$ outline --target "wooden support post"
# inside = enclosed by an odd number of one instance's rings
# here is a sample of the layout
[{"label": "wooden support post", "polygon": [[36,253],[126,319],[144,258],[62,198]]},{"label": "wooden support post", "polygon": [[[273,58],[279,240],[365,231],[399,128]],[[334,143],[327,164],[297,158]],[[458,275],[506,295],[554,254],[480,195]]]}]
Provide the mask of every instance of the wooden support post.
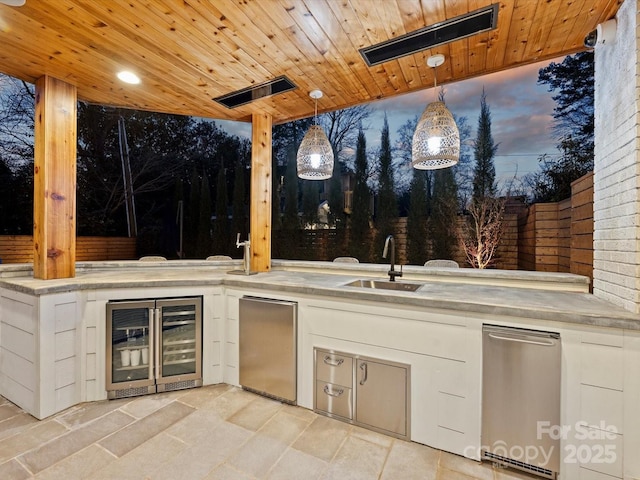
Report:
[{"label": "wooden support post", "polygon": [[76,191],[77,108],[77,90],[74,86],[46,75],[36,80],[34,167],[34,277],[40,279],[70,278],[75,276],[76,225],[75,221]]},{"label": "wooden support post", "polygon": [[272,117],[268,114],[252,114],[252,151],[250,199],[250,230],[251,252],[251,270],[258,272],[269,272],[271,267],[271,232],[272,150]]}]

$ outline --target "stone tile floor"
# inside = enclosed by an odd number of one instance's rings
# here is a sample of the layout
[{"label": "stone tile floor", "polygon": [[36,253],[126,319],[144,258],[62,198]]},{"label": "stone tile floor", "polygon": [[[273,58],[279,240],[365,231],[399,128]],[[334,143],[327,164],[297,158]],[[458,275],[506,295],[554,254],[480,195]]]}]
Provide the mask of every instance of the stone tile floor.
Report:
[{"label": "stone tile floor", "polygon": [[200,388],[126,399],[81,404],[40,422],[0,396],[0,480],[29,479],[199,479],[341,479],[502,480],[530,479],[534,477],[482,464],[419,444],[399,440],[319,415],[307,409],[282,404],[227,385],[217,385]]}]

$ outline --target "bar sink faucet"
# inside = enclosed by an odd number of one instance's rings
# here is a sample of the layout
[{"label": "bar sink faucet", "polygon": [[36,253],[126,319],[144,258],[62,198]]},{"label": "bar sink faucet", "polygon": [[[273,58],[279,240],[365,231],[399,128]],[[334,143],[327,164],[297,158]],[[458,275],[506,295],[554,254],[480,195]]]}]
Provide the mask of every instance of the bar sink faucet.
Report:
[{"label": "bar sink faucet", "polygon": [[388,235],[386,238],[382,257],[386,259],[389,251],[389,246],[391,246],[390,261],[390,269],[388,272],[389,277],[389,281],[394,282],[396,277],[402,277],[402,265],[400,265],[400,271],[395,271],[395,241],[393,235]]},{"label": "bar sink faucet", "polygon": [[251,275],[250,266],[250,233],[246,241],[240,242],[240,233],[237,234],[236,246],[237,248],[244,247],[243,256],[243,268],[245,275]]}]

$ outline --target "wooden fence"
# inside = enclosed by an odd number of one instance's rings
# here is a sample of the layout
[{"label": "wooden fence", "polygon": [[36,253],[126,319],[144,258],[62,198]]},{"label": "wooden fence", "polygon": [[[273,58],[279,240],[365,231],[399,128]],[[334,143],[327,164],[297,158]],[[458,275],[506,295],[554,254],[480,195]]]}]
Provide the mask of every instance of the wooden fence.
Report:
[{"label": "wooden fence", "polygon": [[518,258],[518,269],[558,272],[568,272],[592,277],[593,273],[593,174],[590,173],[572,182],[572,197],[559,202],[533,204],[519,216]]},{"label": "wooden fence", "polygon": [[[76,238],[76,261],[124,260],[137,258],[136,247],[136,238],[120,237],[83,237]],[[12,236],[0,236],[0,258],[3,263],[33,263],[33,240],[32,236],[20,235]]]},{"label": "wooden fence", "polygon": [[[569,272],[592,277],[593,269],[593,174],[588,174],[573,182],[571,198],[560,202],[534,204],[527,208],[521,200],[513,199],[507,204],[504,222],[505,230],[496,257],[495,268],[558,272]],[[329,261],[338,256],[348,255],[344,248],[348,243],[349,230],[309,230],[294,232],[273,231],[272,254],[274,258],[281,258]],[[76,261],[123,260],[137,258],[136,238],[118,237],[77,237]],[[29,263],[33,261],[33,241],[31,236],[0,236],[0,259],[5,263]],[[407,227],[407,218],[399,218],[395,226],[396,258],[398,263],[406,263]],[[372,255],[382,251],[383,245],[374,245],[375,232],[372,228],[362,243],[368,246]],[[462,266],[468,266],[464,253],[458,248],[453,257]],[[291,255],[296,251],[296,258]]]}]

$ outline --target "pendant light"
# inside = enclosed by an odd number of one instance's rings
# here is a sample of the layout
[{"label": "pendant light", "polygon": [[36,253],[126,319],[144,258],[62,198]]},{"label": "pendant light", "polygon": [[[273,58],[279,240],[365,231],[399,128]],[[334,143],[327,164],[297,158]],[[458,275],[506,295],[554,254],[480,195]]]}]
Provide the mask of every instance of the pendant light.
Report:
[{"label": "pendant light", "polygon": [[[458,128],[451,113],[443,101],[434,101],[427,106],[417,124],[412,143],[412,166],[417,169],[430,170],[450,167],[458,163],[460,151],[460,138]],[[427,58],[427,66],[434,68],[434,92],[437,86],[435,69],[444,63],[444,55],[438,54]]]},{"label": "pendant light", "polygon": [[331,178],[333,170],[334,160],[334,156],[332,147],[326,135],[321,127],[317,123],[317,100],[323,96],[322,90],[312,90],[309,95],[315,102],[315,106],[314,123],[305,135],[300,145],[297,155],[297,173],[299,178],[310,180],[325,180]]}]

